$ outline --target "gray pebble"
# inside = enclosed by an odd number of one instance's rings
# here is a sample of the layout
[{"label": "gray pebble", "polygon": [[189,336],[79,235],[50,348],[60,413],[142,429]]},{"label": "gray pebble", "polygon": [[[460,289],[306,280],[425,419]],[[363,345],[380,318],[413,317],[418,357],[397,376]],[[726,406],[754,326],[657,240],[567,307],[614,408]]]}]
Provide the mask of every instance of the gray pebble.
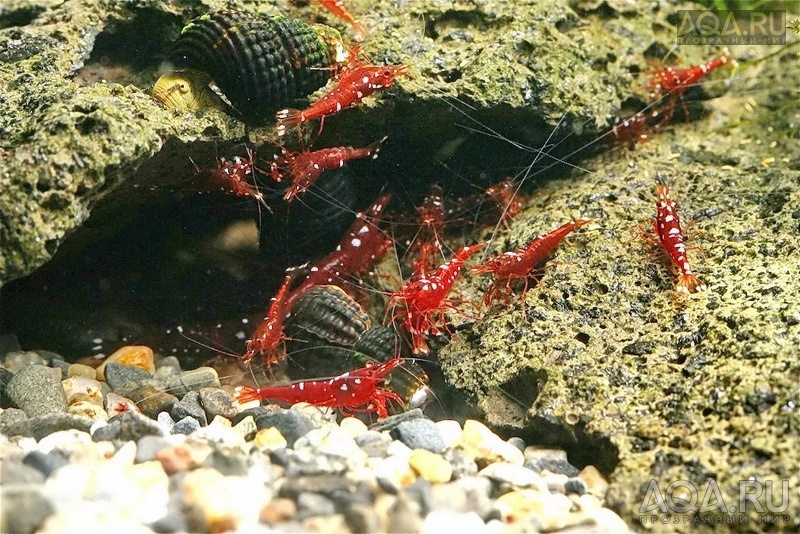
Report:
[{"label": "gray pebble", "polygon": [[190,435],[196,431],[200,429],[201,425],[197,420],[189,416],[186,416],[174,424],[171,428],[171,434],[177,434]]},{"label": "gray pebble", "polygon": [[190,417],[196,420],[200,426],[207,426],[208,422],[205,412],[199,401],[199,393],[196,391],[191,391],[186,393],[182,399],[172,407],[170,414],[175,421],[180,421],[186,417]]},{"label": "gray pebble", "polygon": [[539,473],[545,470],[558,474],[563,474],[570,477],[575,477],[579,474],[579,470],[575,467],[571,465],[568,461],[560,459],[544,458],[537,458],[526,460],[523,465],[527,468]]},{"label": "gray pebble", "polygon": [[200,367],[190,371],[186,371],[174,376],[165,377],[162,381],[165,390],[170,392],[179,397],[181,397],[190,391],[197,391],[205,387],[220,387],[218,374],[215,369],[208,367]]},{"label": "gray pebble", "polygon": [[27,367],[35,365],[38,366],[46,366],[47,360],[36,352],[34,351],[14,351],[6,353],[4,360],[3,367],[14,373],[16,373]]},{"label": "gray pebble", "polygon": [[7,434],[6,429],[18,422],[24,421],[28,418],[24,411],[18,408],[7,408],[0,413],[0,433]]},{"label": "gray pebble", "polygon": [[477,475],[478,471],[478,467],[474,459],[471,458],[458,449],[453,448],[446,450],[443,456],[451,465],[453,470],[452,479],[454,480],[467,477],[473,477]]},{"label": "gray pebble", "polygon": [[234,450],[215,450],[203,461],[203,466],[215,469],[225,476],[234,476],[247,477],[249,470],[248,457],[242,454],[237,454]]},{"label": "gray pebble", "polygon": [[[143,381],[153,378],[151,374],[143,369],[132,366],[124,365],[114,362],[110,362],[106,364],[104,372],[106,381],[113,391],[124,396],[128,396],[127,393]],[[134,385],[127,385],[130,383]]]},{"label": "gray pebble", "polygon": [[379,432],[391,430],[398,426],[401,422],[424,418],[423,411],[417,408],[406,412],[391,416],[379,421],[372,426],[371,429]]},{"label": "gray pebble", "polygon": [[570,495],[570,494],[583,495],[587,492],[588,489],[586,483],[582,479],[575,477],[567,480],[564,485],[565,494]]},{"label": "gray pebble", "polygon": [[401,494],[393,505],[389,509],[389,532],[421,532],[423,521],[417,506],[414,502],[407,497]]},{"label": "gray pebble", "polygon": [[175,423],[174,419],[170,415],[169,413],[164,411],[159,413],[156,418],[157,423],[165,429],[169,429],[171,433]]},{"label": "gray pebble", "polygon": [[65,412],[67,408],[67,399],[61,383],[61,374],[59,370],[39,365],[31,365],[16,373],[8,383],[6,393],[15,405],[23,410],[30,417],[34,417]]},{"label": "gray pebble", "polygon": [[433,421],[426,418],[420,418],[400,422],[392,431],[392,435],[411,449],[424,449],[439,454],[443,453],[446,448],[443,438],[438,428]]},{"label": "gray pebble", "polygon": [[345,520],[351,532],[356,533],[362,533],[381,532],[383,528],[382,522],[380,517],[371,505],[359,504],[353,504],[344,511]]},{"label": "gray pebble", "polygon": [[318,493],[308,492],[303,492],[298,494],[296,499],[297,509],[297,519],[301,521],[309,517],[324,515],[332,515],[336,513],[335,505],[330,499]]},{"label": "gray pebble", "polygon": [[50,361],[49,365],[54,368],[60,369],[61,375],[62,380],[68,378],[68,371],[71,364],[61,359],[54,358]]},{"label": "gray pebble", "polygon": [[42,484],[46,477],[39,471],[33,467],[24,464],[16,460],[11,460],[5,459],[0,465],[0,485],[17,484]]},{"label": "gray pebble", "polygon": [[296,477],[320,475],[328,475],[341,474],[348,470],[346,458],[330,456],[331,455],[318,454],[310,456],[307,454],[300,454],[291,449],[285,449],[285,457],[289,459],[289,463],[286,466],[285,477]]},{"label": "gray pebble", "polygon": [[493,511],[493,502],[491,498],[492,484],[488,478],[474,476],[460,479],[454,482],[464,490],[466,494],[466,511],[471,511],[477,513],[485,522]]},{"label": "gray pebble", "polygon": [[368,457],[381,458],[386,457],[388,448],[392,442],[392,438],[386,433],[370,431],[356,437],[355,441],[358,446],[367,453]]},{"label": "gray pebble", "polygon": [[63,413],[59,413],[29,418],[12,424],[3,430],[7,436],[27,436],[32,437],[38,441],[51,434],[58,431],[74,429],[88,433],[94,421],[86,417]]},{"label": "gray pebble", "polygon": [[35,532],[46,518],[54,513],[55,509],[44,493],[44,486],[35,485],[14,484],[0,488],[0,515],[3,519],[2,528],[3,532],[10,532],[26,534]]},{"label": "gray pebble", "polygon": [[434,501],[430,482],[420,476],[416,481],[404,488],[403,493],[418,505],[421,514],[424,517],[433,509]]},{"label": "gray pebble", "polygon": [[0,408],[7,409],[5,408],[10,408],[13,404],[6,394],[7,385],[10,380],[13,376],[12,372],[0,366]]},{"label": "gray pebble", "polygon": [[135,459],[135,463],[141,463],[153,460],[155,460],[158,452],[163,449],[172,446],[167,440],[159,436],[153,435],[147,435],[149,436],[144,436],[137,441],[137,446]]},{"label": "gray pebble", "polygon": [[211,421],[218,415],[231,420],[235,418],[238,412],[238,408],[236,403],[230,395],[224,389],[207,387],[200,389],[199,394],[200,404],[205,411],[208,420]]},{"label": "gray pebble", "polygon": [[107,425],[98,427],[92,435],[93,441],[111,441],[115,440],[130,441],[135,441],[147,435],[163,436],[164,432],[159,424],[146,416],[134,411],[126,411],[110,419]]},{"label": "gray pebble", "polygon": [[522,452],[524,452],[526,445],[525,441],[521,438],[514,436],[507,440],[507,442],[518,449]]},{"label": "gray pebble", "polygon": [[64,466],[69,464],[69,459],[63,454],[55,450],[49,453],[45,453],[35,450],[27,454],[23,459],[23,463],[41,472],[45,478],[49,477],[52,472]]},{"label": "gray pebble", "polygon": [[157,372],[159,369],[168,370],[170,371],[162,373],[165,376],[175,374],[180,374],[182,371],[181,365],[179,360],[176,356],[170,355],[171,356],[160,357],[156,357]]},{"label": "gray pebble", "polygon": [[293,447],[296,440],[308,433],[313,429],[313,424],[301,413],[294,411],[284,411],[286,410],[273,413],[261,413],[255,417],[255,422],[258,430],[274,427],[278,429],[287,441],[288,447]]},{"label": "gray pebble", "polygon": [[281,486],[279,492],[279,496],[295,499],[300,493],[311,492],[316,492],[327,496],[336,494],[342,491],[347,492],[351,492],[355,491],[355,482],[344,477],[336,475],[323,474],[323,475],[292,477],[287,477],[285,481]]}]

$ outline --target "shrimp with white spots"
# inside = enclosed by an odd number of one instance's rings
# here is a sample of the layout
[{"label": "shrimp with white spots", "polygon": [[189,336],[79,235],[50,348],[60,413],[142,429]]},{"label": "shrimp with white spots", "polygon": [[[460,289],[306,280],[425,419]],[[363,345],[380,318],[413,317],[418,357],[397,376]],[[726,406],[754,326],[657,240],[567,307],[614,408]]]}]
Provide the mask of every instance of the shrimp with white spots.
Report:
[{"label": "shrimp with white spots", "polygon": [[661,176],[656,176],[657,206],[657,215],[653,222],[653,229],[661,246],[681,272],[676,288],[677,292],[689,294],[701,292],[706,290],[707,286],[696,277],[692,271],[686,255],[687,249],[675,203],[671,197],[669,186]]}]

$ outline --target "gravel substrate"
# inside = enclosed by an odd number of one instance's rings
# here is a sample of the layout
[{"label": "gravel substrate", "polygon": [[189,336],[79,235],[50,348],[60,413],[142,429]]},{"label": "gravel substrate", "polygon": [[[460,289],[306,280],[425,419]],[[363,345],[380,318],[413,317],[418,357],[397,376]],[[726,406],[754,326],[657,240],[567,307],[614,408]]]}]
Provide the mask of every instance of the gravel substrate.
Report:
[{"label": "gravel substrate", "polygon": [[592,465],[579,470],[569,463],[563,451],[527,447],[518,437],[505,442],[479,421],[431,421],[418,408],[368,425],[353,416],[336,421],[336,415],[302,403],[285,410],[276,406],[239,407],[221,385],[213,368],[182,371],[174,358],[155,359],[143,348],[133,358],[119,357],[100,371],[88,366],[54,361],[51,354],[17,352],[6,354],[0,381],[0,433],[1,532],[96,532],[103,528],[133,532],[221,532],[225,531],[340,532],[549,532],[567,529],[571,532],[627,532],[627,527],[617,515],[602,506],[607,483]]}]

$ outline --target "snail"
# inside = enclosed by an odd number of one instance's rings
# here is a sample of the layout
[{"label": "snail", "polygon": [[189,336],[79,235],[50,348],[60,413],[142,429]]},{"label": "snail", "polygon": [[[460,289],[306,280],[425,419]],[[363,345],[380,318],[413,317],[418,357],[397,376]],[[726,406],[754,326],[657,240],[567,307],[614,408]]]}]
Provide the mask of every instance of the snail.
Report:
[{"label": "snail", "polygon": [[153,88],[153,96],[170,108],[184,109],[223,108],[224,104],[210,87],[211,81],[220,89],[232,107],[246,122],[257,123],[273,117],[276,111],[324,86],[348,59],[349,54],[338,31],[320,24],[312,25],[278,15],[262,17],[249,13],[228,9],[198,17],[184,27],[167,56],[163,67],[167,72],[158,79]]}]

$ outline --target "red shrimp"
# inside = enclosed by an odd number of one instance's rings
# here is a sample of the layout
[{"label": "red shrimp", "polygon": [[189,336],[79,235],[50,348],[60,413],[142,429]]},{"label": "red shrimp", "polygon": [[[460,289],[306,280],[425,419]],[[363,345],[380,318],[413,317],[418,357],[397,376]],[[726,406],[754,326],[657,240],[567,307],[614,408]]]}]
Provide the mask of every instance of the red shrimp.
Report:
[{"label": "red shrimp", "polygon": [[517,194],[512,179],[509,177],[490,187],[484,193],[485,197],[489,198],[496,202],[501,209],[500,221],[508,230],[509,226],[509,219],[519,214],[522,208],[522,202]]},{"label": "red shrimp", "polygon": [[249,196],[254,198],[265,207],[269,209],[261,192],[252,184],[248,182],[246,177],[255,173],[268,174],[255,166],[254,154],[248,147],[247,152],[247,159],[236,156],[230,161],[219,157],[217,167],[203,171],[195,166],[200,173],[206,176],[206,183],[201,183],[198,187],[203,191],[213,190],[218,187],[228,193],[239,196]]},{"label": "red shrimp", "polygon": [[364,148],[341,147],[323,149],[311,152],[302,152],[292,153],[282,147],[282,156],[276,156],[272,168],[272,177],[280,182],[283,176],[279,168],[285,165],[288,173],[292,178],[292,183],[284,196],[284,200],[290,202],[299,194],[306,191],[319,177],[325,171],[343,167],[346,162],[354,159],[371,158],[377,158],[381,144],[387,137],[385,137]]},{"label": "red shrimp", "polygon": [[243,357],[245,363],[249,363],[255,355],[260,355],[269,366],[282,360],[285,354],[277,347],[283,342],[283,322],[291,308],[286,301],[289,294],[289,287],[293,278],[287,275],[278,291],[271,299],[267,314],[257,328],[252,336],[246,343],[246,351]]},{"label": "red shrimp", "polygon": [[[433,273],[419,278],[407,284],[398,292],[390,294],[390,305],[395,305],[400,302],[404,303],[404,309],[397,313],[393,319],[403,315],[403,324],[412,337],[412,347],[414,354],[425,353],[429,352],[429,348],[424,338],[424,334],[429,333],[437,336],[440,332],[439,327],[449,332],[447,322],[444,313],[445,309],[452,309],[463,314],[447,296],[458,277],[467,259],[485,245],[482,243],[470,246],[466,246],[459,250],[452,259],[438,267]],[[438,314],[438,321],[433,317]]]},{"label": "red shrimp", "polygon": [[407,74],[411,66],[407,65],[393,66],[377,66],[356,61],[355,66],[346,68],[340,76],[334,88],[305,110],[283,109],[277,113],[277,132],[279,136],[284,135],[288,127],[317,118],[322,119],[352,105],[380,89],[389,88],[397,76]]},{"label": "red shrimp", "polygon": [[572,221],[545,235],[535,237],[526,244],[516,249],[487,260],[484,264],[472,267],[471,272],[475,274],[491,273],[495,278],[485,293],[483,303],[488,306],[499,297],[501,288],[505,283],[505,298],[506,302],[513,291],[512,284],[515,280],[524,279],[524,286],[521,296],[524,303],[524,296],[528,289],[528,279],[535,273],[535,269],[542,264],[568,234],[580,227],[592,221],[585,218]]},{"label": "red shrimp", "polygon": [[351,12],[345,7],[343,0],[317,0],[321,5],[335,16],[346,22],[350,25],[356,40],[362,41],[367,32],[365,26],[353,16]]},{"label": "red shrimp", "polygon": [[675,69],[668,67],[654,71],[648,71],[652,76],[649,83],[652,98],[669,97],[669,103],[664,107],[665,121],[672,117],[676,100],[690,87],[696,84],[703,78],[717,68],[727,65],[735,65],[726,50],[722,55],[703,64],[683,69]]},{"label": "red shrimp", "polygon": [[640,111],[629,118],[615,125],[610,131],[618,143],[626,145],[632,149],[638,142],[645,142],[649,140],[649,136],[645,131],[650,128],[656,128],[670,118],[658,110],[653,110],[649,112]]},{"label": "red shrimp", "polygon": [[287,299],[287,305],[290,309],[301,294],[309,288],[316,285],[334,284],[339,285],[346,283],[345,277],[360,274],[367,271],[374,262],[382,257],[392,247],[392,241],[373,221],[379,218],[392,196],[387,194],[378,198],[367,211],[357,213],[355,220],[334,251],[320,261],[311,268],[307,277]]},{"label": "red shrimp", "polygon": [[357,411],[376,412],[381,419],[388,416],[387,404],[392,400],[402,407],[404,403],[401,397],[395,392],[380,388],[378,384],[385,380],[386,376],[401,364],[402,358],[396,357],[385,362],[377,364],[369,362],[364,367],[349,371],[331,379],[302,381],[290,385],[252,388],[241,386],[235,392],[235,398],[241,403],[262,399],[272,399],[290,403],[305,402],[317,406],[338,408],[344,414]]},{"label": "red shrimp", "polygon": [[653,222],[653,231],[657,235],[660,245],[680,271],[681,275],[676,286],[677,292],[690,294],[704,291],[708,288],[704,283],[700,282],[692,272],[686,256],[686,248],[680,222],[675,203],[671,197],[669,185],[661,177],[656,176],[656,189],[658,196],[657,203],[657,215]]},{"label": "red shrimp", "polygon": [[413,280],[426,275],[433,270],[437,260],[442,254],[442,247],[441,236],[444,229],[444,214],[443,191],[441,187],[433,184],[419,211],[420,229],[410,248],[410,252],[416,255],[413,264]]}]

